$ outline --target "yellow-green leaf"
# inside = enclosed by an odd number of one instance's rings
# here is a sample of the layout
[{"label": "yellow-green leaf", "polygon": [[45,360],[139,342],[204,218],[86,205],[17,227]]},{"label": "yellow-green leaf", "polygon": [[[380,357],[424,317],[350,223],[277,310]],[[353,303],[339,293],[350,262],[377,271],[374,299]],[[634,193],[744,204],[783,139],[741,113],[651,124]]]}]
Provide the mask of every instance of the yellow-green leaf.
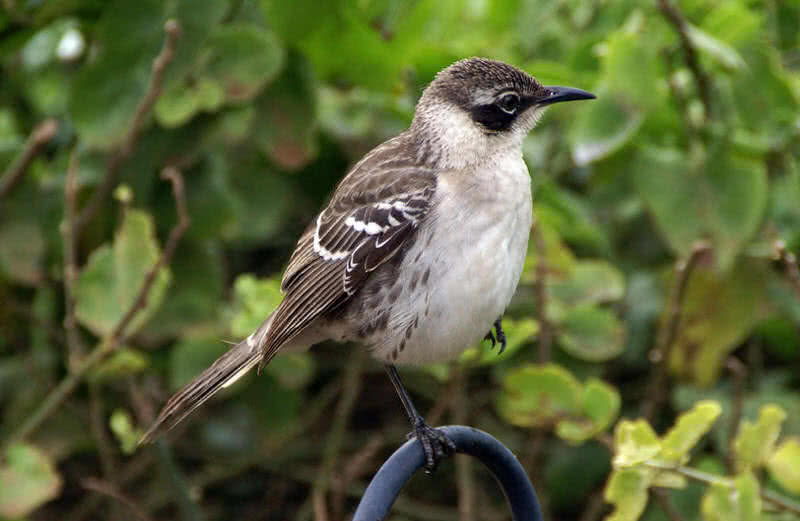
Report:
[{"label": "yellow-green leaf", "polygon": [[605,521],[637,521],[645,509],[648,499],[648,491],[649,483],[648,474],[645,469],[626,468],[614,470],[606,486],[604,495],[605,499],[615,507],[613,512],[605,517]]},{"label": "yellow-green leaf", "polygon": [[627,420],[621,421],[617,424],[614,435],[614,456],[613,463],[615,467],[628,467],[642,463],[656,456],[661,450],[661,443],[656,434],[648,422],[642,419],[633,421]]},{"label": "yellow-green leaf", "polygon": [[737,468],[741,471],[754,469],[765,463],[772,453],[780,433],[782,424],[786,417],[786,413],[780,406],[769,404],[760,408],[758,422],[752,423],[746,419],[741,422],[734,444]]},{"label": "yellow-green leaf", "polygon": [[784,440],[771,455],[767,462],[767,468],[772,478],[788,491],[796,495],[800,495],[800,437],[791,437]]},{"label": "yellow-green leaf", "polygon": [[547,425],[565,415],[574,415],[580,413],[583,391],[581,385],[566,369],[553,364],[540,366],[530,365],[519,368],[509,373],[504,380],[504,391],[500,397],[498,406],[501,414],[511,423],[522,426]]},{"label": "yellow-green leaf", "polygon": [[732,483],[716,482],[709,487],[701,503],[701,510],[705,521],[756,521],[760,519],[761,503],[759,484],[756,478],[749,471],[737,477]]},{"label": "yellow-green leaf", "polygon": [[0,465],[0,518],[9,518],[13,519],[22,518],[26,516],[42,504],[54,498],[59,494],[62,484],[62,480],[48,456],[37,448],[31,445],[20,443],[16,443],[9,446],[5,453],[5,457]]},{"label": "yellow-green leaf", "polygon": [[258,279],[251,274],[239,275],[234,284],[234,292],[239,303],[239,310],[233,318],[231,324],[232,333],[238,337],[246,336],[259,326],[271,312],[275,309],[282,299],[282,294],[280,290],[280,280],[276,278]]},{"label": "yellow-green leaf", "polygon": [[[104,245],[95,250],[90,256],[86,267],[79,276],[75,284],[76,316],[80,322],[99,336],[108,335],[133,304],[149,272],[160,254],[156,240],[152,217],[143,211],[129,210],[116,234],[112,245]],[[130,335],[139,329],[156,310],[160,304],[170,279],[169,269],[162,268],[157,275],[142,309],[137,311],[126,332]]]},{"label": "yellow-green leaf", "polygon": [[682,464],[688,460],[690,450],[695,446],[702,436],[706,434],[722,412],[719,403],[712,401],[700,401],[691,410],[680,415],[675,424],[666,434],[662,441],[662,451],[660,457],[665,460],[673,463]]}]

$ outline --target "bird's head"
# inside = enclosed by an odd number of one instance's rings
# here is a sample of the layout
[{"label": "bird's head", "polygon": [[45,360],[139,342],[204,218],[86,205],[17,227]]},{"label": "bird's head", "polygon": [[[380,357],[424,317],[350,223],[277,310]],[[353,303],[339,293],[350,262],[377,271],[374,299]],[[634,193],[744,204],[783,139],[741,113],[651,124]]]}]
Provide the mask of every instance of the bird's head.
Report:
[{"label": "bird's head", "polygon": [[429,136],[435,136],[441,146],[461,149],[461,153],[468,153],[474,149],[477,155],[491,153],[490,149],[499,146],[519,146],[527,133],[533,128],[546,107],[557,102],[596,98],[592,93],[570,87],[544,86],[529,74],[503,62],[481,58],[468,58],[457,62],[439,72],[425,90],[418,104],[412,127]]}]

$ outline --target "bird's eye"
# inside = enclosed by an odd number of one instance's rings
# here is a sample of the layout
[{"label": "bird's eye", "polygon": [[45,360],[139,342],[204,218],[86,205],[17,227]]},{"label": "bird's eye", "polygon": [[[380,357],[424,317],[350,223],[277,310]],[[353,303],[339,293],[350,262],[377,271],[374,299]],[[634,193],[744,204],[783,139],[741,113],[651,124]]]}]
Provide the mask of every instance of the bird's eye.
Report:
[{"label": "bird's eye", "polygon": [[520,99],[518,95],[512,91],[501,96],[496,100],[496,104],[500,109],[509,114],[514,114],[519,107]]}]

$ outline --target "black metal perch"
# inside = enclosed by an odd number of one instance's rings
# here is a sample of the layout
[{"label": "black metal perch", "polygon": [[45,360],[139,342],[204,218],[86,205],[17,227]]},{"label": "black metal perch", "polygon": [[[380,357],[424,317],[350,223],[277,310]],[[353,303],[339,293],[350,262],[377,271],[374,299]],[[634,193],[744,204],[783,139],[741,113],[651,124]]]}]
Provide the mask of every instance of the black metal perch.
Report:
[{"label": "black metal perch", "polygon": [[[514,521],[542,521],[538,500],[530,480],[514,454],[494,437],[482,431],[469,427],[459,425],[440,427],[455,444],[457,452],[467,454],[477,458],[490,470],[500,484],[511,508]],[[378,471],[367,488],[353,517],[353,521],[382,521],[388,516],[390,509],[403,487],[415,472],[424,466],[425,460],[421,445],[416,439],[412,439],[396,450]]]}]

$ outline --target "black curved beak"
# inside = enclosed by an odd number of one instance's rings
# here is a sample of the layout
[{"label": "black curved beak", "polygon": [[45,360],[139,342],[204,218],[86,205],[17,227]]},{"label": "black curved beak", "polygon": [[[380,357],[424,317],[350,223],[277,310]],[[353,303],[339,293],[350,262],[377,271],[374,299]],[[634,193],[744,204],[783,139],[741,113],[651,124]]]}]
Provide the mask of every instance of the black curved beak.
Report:
[{"label": "black curved beak", "polygon": [[535,101],[536,105],[542,106],[560,102],[580,100],[591,99],[596,99],[595,95],[586,91],[577,88],[558,86],[545,86],[544,88],[549,94]]}]

